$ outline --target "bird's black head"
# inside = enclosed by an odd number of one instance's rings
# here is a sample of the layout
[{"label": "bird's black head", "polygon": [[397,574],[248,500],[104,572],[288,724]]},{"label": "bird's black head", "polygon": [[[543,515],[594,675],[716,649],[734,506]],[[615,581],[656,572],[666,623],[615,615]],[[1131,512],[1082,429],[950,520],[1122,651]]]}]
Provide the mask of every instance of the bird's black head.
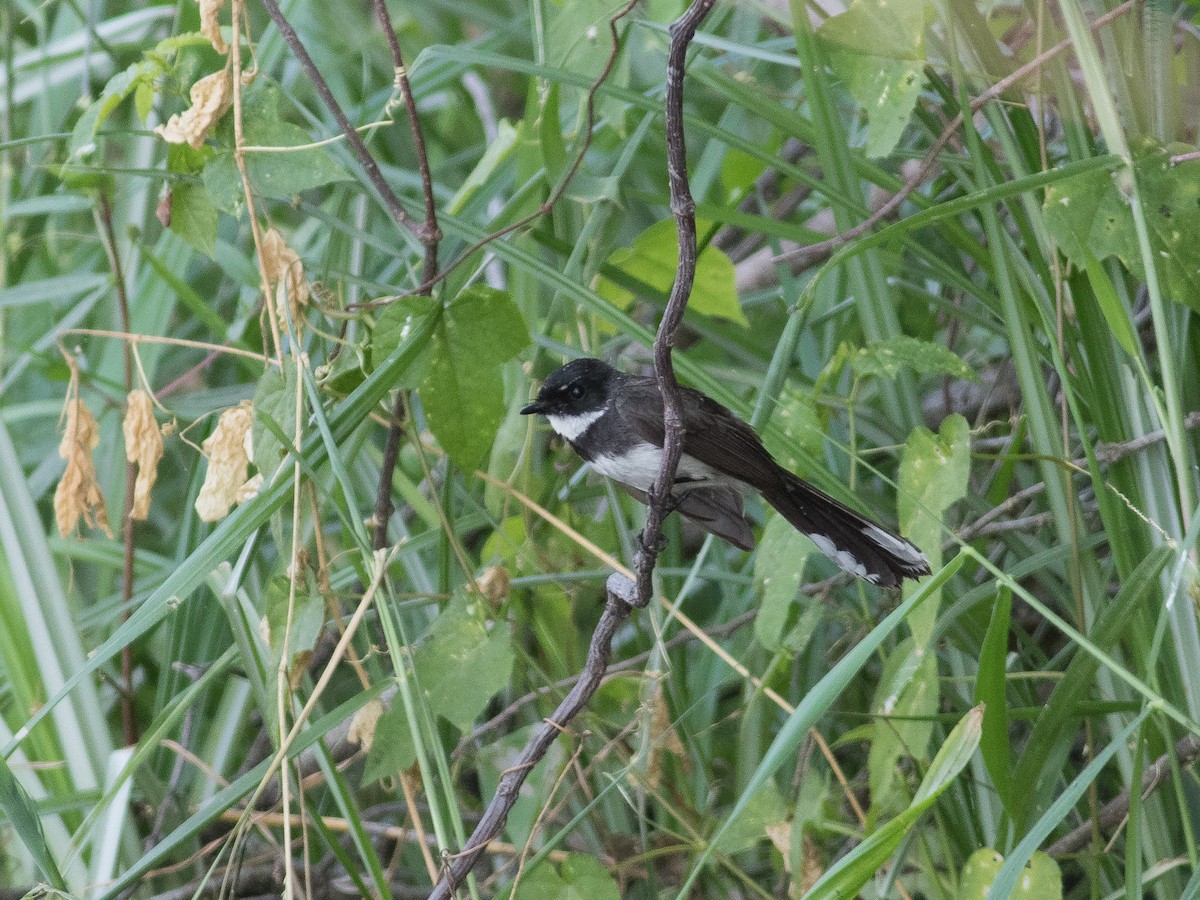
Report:
[{"label": "bird's black head", "polygon": [[592,358],[580,358],[570,362],[555,371],[546,379],[535,400],[521,410],[521,415],[540,414],[562,416],[575,416],[601,409],[608,402],[610,382],[620,374],[605,362]]}]

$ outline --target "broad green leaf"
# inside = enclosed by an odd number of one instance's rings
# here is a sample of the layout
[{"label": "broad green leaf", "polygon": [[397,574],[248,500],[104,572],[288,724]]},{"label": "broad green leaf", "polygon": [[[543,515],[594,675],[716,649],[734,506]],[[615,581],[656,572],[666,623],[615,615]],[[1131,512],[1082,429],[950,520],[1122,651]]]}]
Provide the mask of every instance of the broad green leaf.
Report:
[{"label": "broad green leaf", "polygon": [[1008,728],[1006,680],[1007,667],[1006,663],[1011,606],[1011,591],[1006,587],[1002,587],[993,606],[991,620],[980,651],[980,658],[975,688],[975,701],[984,705],[983,732],[981,750],[986,765],[998,795],[1007,807],[1011,794],[1011,752]]},{"label": "broad green leaf", "polygon": [[[371,340],[371,359],[384,359],[407,339],[410,333],[428,318],[439,319],[443,305],[431,297],[419,296],[408,296],[388,304],[378,316]],[[417,360],[406,369],[398,383],[401,388],[416,389],[422,381],[432,352],[433,340],[424,345]]]},{"label": "broad green leaf", "polygon": [[620,0],[565,0],[560,4],[555,4],[548,8],[549,22],[545,44],[548,65],[586,74],[591,78],[598,75],[611,53],[612,39],[608,21],[625,4]]},{"label": "broad green leaf", "polygon": [[924,85],[923,68],[925,64],[924,33],[931,6],[926,0],[856,0],[847,11],[828,19],[816,33],[829,45],[828,62],[866,113],[868,121],[866,153],[870,157],[887,156],[895,148],[910,118]]},{"label": "broad green leaf", "polygon": [[924,375],[946,375],[956,378],[978,382],[980,377],[957,354],[940,344],[924,341],[905,335],[901,335],[875,342],[865,348],[860,349],[851,358],[851,366],[856,375],[863,377],[873,376],[892,380],[905,369]]},{"label": "broad green leaf", "polygon": [[774,783],[769,783],[755,793],[733,826],[724,832],[716,843],[716,852],[731,854],[752,848],[760,842],[768,839],[767,827],[785,822],[789,815],[789,804]]},{"label": "broad green leaf", "polygon": [[287,363],[281,368],[271,368],[261,376],[254,398],[254,419],[252,429],[253,462],[259,471],[268,479],[274,474],[295,439],[296,421],[296,373],[293,365]]},{"label": "broad green leaf", "polygon": [[499,367],[529,344],[528,331],[519,310],[507,293],[476,284],[442,307],[435,331],[431,358],[419,388],[423,408],[431,430],[451,458],[464,472],[472,473],[485,461],[505,411],[503,388]]},{"label": "broad green leaf", "polygon": [[763,435],[764,445],[780,465],[792,472],[799,471],[804,460],[802,453],[818,458],[822,455],[825,441],[825,431],[810,394],[785,389],[771,415],[771,428]]},{"label": "broad green leaf", "polygon": [[[320,147],[302,149],[246,153],[247,174],[255,191],[265,197],[287,199],[306,190],[350,178],[349,174]],[[275,84],[263,83],[245,92],[243,117],[245,141],[249,146],[289,148],[311,144],[315,139],[304,129],[285,121],[280,109],[282,96]],[[231,127],[223,122],[219,132],[227,149],[210,162],[204,169],[204,184],[213,203],[221,211],[236,212],[244,201],[242,182],[233,156]]]},{"label": "broad green leaf", "polygon": [[620,892],[612,876],[596,858],[583,853],[571,853],[556,871],[551,863],[545,862],[523,875],[517,886],[516,894],[507,893],[501,895],[516,900],[620,900]]},{"label": "broad green leaf", "polygon": [[[1008,896],[1014,900],[1062,900],[1063,894],[1061,872],[1056,862],[1046,854],[1041,851],[1034,853],[1021,875],[1013,892]],[[957,897],[961,900],[990,900],[988,891],[1003,865],[1004,857],[992,848],[981,848],[970,856],[962,869]]]},{"label": "broad green leaf", "polygon": [[17,779],[4,755],[0,755],[0,812],[24,846],[42,877],[57,888],[66,890],[66,885],[47,844],[38,810],[31,797]]},{"label": "broad green leaf", "polygon": [[831,66],[843,80],[849,93],[863,109],[867,117],[866,155],[871,158],[881,158],[891,154],[900,140],[924,87],[923,62],[913,62],[835,49],[831,49],[829,56]]},{"label": "broad green leaf", "polygon": [[805,900],[841,900],[858,896],[859,891],[894,852],[914,824],[966,766],[978,745],[981,732],[982,710],[976,706],[954,728],[930,765],[912,803],[908,808],[867,837],[860,845],[832,865],[805,896]]},{"label": "broad green leaf", "polygon": [[364,766],[361,784],[369,785],[383,778],[395,775],[411,767],[416,760],[416,752],[413,742],[413,737],[402,704],[395,701],[376,722],[374,736]]},{"label": "broad green leaf", "polygon": [[[1133,176],[1137,180],[1154,251],[1160,257],[1154,261],[1165,277],[1167,293],[1175,300],[1200,310],[1200,277],[1194,259],[1195,236],[1200,233],[1200,181],[1184,166],[1171,166],[1170,155],[1183,148],[1175,145],[1162,146],[1146,138],[1133,152]],[[1144,263],[1138,250],[1137,234],[1129,204],[1113,177],[1105,173],[1091,173],[1064,180],[1048,186],[1042,212],[1046,226],[1064,253],[1080,268],[1087,269],[1095,261],[1115,255],[1134,276],[1144,281]],[[1117,327],[1119,339],[1129,329]],[[1106,318],[1113,318],[1106,309]]]},{"label": "broad green leaf", "polygon": [[514,658],[508,626],[505,622],[489,623],[486,602],[459,594],[448,604],[414,651],[414,666],[430,709],[463,731],[467,730],[492,697],[509,683]]},{"label": "broad green leaf", "polygon": [[218,214],[203,186],[197,183],[181,182],[172,187],[170,206],[170,228],[185,241],[211,258],[214,256]]},{"label": "broad green leaf", "polygon": [[[943,528],[943,513],[954,503],[966,496],[970,464],[970,430],[967,421],[961,415],[955,414],[944,419],[938,436],[924,428],[915,429],[910,435],[902,454],[898,477],[898,502],[899,520],[903,533],[925,552],[935,570],[940,565]],[[909,623],[919,646],[925,646],[933,628],[941,597],[936,597]]]},{"label": "broad green leaf", "polygon": [[868,757],[868,768],[872,816],[876,818],[894,811],[906,802],[902,786],[896,785],[897,763],[902,757],[911,756],[921,760],[933,733],[933,717],[938,712],[939,690],[936,654],[915,643],[913,638],[905,638],[888,656],[871,707],[871,713],[878,717]]},{"label": "broad green leaf", "polygon": [[808,555],[814,550],[811,541],[793,528],[782,516],[773,515],[765,528],[754,562],[754,582],[763,595],[755,622],[755,637],[767,649],[774,652],[785,646],[793,653],[801,653],[822,615],[822,605],[810,598],[797,598]]},{"label": "broad green leaf", "polygon": [[[636,238],[632,246],[614,251],[607,260],[607,265],[620,270],[632,278],[646,285],[661,297],[668,294],[675,278],[678,258],[678,239],[674,219],[667,219],[653,225]],[[741,308],[736,292],[732,262],[723,252],[710,245],[698,256],[694,285],[688,306],[690,310],[706,315],[720,317],[744,326],[749,324]],[[608,279],[600,278],[596,291],[622,310],[632,303],[635,296],[633,292],[617,285]],[[710,223],[697,220],[697,231],[703,234]]]},{"label": "broad green leaf", "polygon": [[[277,661],[287,634],[289,652],[292,657],[312,649],[325,621],[325,601],[305,573],[301,573],[296,585],[294,598],[290,597],[291,581],[281,576],[271,580],[266,592],[266,617],[270,647]],[[289,604],[291,609],[289,628]]]}]

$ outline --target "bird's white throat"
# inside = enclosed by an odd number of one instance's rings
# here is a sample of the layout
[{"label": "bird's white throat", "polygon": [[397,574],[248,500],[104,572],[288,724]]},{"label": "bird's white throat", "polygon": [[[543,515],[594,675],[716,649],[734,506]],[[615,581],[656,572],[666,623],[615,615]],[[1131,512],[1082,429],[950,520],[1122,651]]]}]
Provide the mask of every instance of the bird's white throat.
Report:
[{"label": "bird's white throat", "polygon": [[558,415],[552,414],[547,417],[554,431],[568,441],[575,441],[597,420],[603,415],[607,408],[606,406],[589,412],[572,415]]}]

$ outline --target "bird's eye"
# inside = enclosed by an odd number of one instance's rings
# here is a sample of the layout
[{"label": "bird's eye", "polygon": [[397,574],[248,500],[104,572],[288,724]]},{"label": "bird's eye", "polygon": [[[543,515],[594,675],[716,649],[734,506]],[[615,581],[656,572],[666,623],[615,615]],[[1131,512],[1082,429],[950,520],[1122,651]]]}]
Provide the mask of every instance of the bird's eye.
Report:
[{"label": "bird's eye", "polygon": [[585,392],[584,388],[580,385],[576,384],[569,387],[568,393],[571,398],[576,400],[580,399],[584,396]]}]

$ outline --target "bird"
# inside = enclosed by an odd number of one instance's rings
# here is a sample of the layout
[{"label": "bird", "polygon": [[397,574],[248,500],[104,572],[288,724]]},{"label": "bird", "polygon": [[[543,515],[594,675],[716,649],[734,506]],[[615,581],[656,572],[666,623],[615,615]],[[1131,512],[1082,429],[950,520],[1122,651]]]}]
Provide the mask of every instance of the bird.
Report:
[{"label": "bird", "polygon": [[[684,437],[669,508],[732,545],[749,552],[754,546],[754,535],[744,513],[744,494],[757,493],[842,570],[885,588],[931,574],[925,554],[911,542],[838,501],[779,465],[750,425],[704,393],[680,385]],[[665,432],[662,397],[655,377],[625,374],[599,358],[582,357],[568,362],[547,377],[534,399],[520,410],[522,415],[545,415],[551,426],[593,469],[608,478],[645,504],[660,472]]]}]

